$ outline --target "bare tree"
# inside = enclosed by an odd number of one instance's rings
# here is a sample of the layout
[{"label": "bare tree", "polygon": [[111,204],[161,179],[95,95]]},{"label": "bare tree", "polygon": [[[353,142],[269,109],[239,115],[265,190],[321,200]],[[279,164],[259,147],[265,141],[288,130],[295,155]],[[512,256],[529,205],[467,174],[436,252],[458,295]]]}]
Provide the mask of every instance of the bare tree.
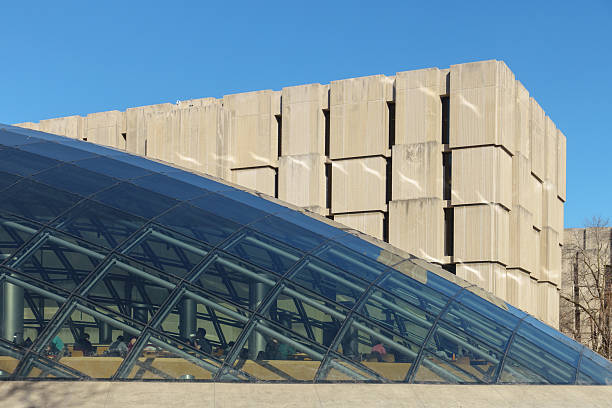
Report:
[{"label": "bare tree", "polygon": [[561,308],[560,325],[562,330],[608,359],[612,358],[612,230],[608,225],[608,220],[600,217],[594,217],[585,224],[585,229],[569,229],[565,231],[563,254],[564,270],[564,281],[561,293]]}]

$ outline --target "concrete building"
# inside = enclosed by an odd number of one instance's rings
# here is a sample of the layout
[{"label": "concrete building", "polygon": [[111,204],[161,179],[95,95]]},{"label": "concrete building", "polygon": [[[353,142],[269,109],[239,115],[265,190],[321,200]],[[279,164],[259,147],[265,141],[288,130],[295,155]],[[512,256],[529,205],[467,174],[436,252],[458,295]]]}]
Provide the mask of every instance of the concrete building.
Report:
[{"label": "concrete building", "polygon": [[565,229],[564,233],[563,262],[560,307],[560,331],[607,357],[611,357],[612,339],[609,332],[612,327],[612,227],[590,227]]},{"label": "concrete building", "polygon": [[435,263],[558,328],[563,212],[565,197],[565,137],[503,62],[493,60],[451,66],[447,69],[434,68],[334,81],[329,84],[312,84],[231,95],[132,108],[124,112],[113,111],[22,123],[17,126],[63,135],[121,149],[222,178],[321,214]]}]

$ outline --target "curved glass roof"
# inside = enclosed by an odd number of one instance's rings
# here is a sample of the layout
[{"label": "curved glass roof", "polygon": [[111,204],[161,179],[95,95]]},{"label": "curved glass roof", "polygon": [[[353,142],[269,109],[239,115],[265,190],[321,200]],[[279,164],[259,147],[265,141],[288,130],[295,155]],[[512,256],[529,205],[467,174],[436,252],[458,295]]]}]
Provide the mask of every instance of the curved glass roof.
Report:
[{"label": "curved glass roof", "polygon": [[209,178],[119,151],[67,138],[9,126],[0,126],[0,282],[3,290],[0,349],[0,377],[11,379],[31,378],[201,380],[217,381],[491,383],[612,384],[612,364],[566,336],[489,294],[424,261],[298,209]]}]

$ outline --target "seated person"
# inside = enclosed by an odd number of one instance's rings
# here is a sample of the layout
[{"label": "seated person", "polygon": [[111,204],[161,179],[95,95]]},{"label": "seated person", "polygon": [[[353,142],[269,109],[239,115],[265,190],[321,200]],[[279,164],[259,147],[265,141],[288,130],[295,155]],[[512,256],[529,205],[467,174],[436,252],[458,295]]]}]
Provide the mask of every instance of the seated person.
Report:
[{"label": "seated person", "polygon": [[96,351],[96,350],[93,346],[89,340],[90,337],[88,333],[86,333],[75,343],[74,348],[74,350],[78,350],[82,351],[84,356],[91,356],[95,355]]},{"label": "seated person", "polygon": [[373,341],[375,344],[372,348],[370,353],[368,357],[368,361],[376,361],[380,362],[384,361],[384,357],[387,353],[387,352],[383,344],[379,342]]},{"label": "seated person", "polygon": [[47,347],[47,355],[50,357],[56,357],[58,358],[63,356],[64,352],[64,344],[62,340],[56,335],[49,345]]},{"label": "seated person", "polygon": [[196,334],[194,341],[193,339],[194,345],[193,343],[194,347],[208,354],[212,353],[212,346],[210,342],[206,339],[206,330],[203,328],[198,328]]},{"label": "seated person", "polygon": [[109,347],[104,353],[105,356],[124,357],[127,355],[128,349],[127,345],[125,342],[124,337],[120,334],[115,341],[111,343]]}]

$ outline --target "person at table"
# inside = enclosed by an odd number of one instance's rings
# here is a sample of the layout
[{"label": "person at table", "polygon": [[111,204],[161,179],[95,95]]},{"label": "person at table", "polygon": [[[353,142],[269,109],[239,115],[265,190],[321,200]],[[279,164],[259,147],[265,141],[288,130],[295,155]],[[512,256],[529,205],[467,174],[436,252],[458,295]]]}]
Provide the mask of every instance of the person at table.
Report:
[{"label": "person at table", "polygon": [[375,360],[379,362],[380,362],[384,361],[384,357],[387,353],[386,349],[382,343],[373,339],[372,338],[372,343],[374,343],[374,346],[372,347],[370,355],[368,356],[368,360],[370,361]]},{"label": "person at table", "polygon": [[63,356],[64,350],[64,344],[60,337],[56,335],[51,342],[47,348],[47,352],[49,356],[54,357],[59,357]]},{"label": "person at table", "polygon": [[74,346],[74,350],[78,350],[82,351],[84,356],[91,356],[95,355],[96,351],[92,344],[89,340],[90,337],[88,333],[84,333],[84,335],[76,342]]},{"label": "person at table", "polygon": [[206,330],[203,328],[198,328],[196,334],[194,341],[194,344],[195,348],[208,354],[212,353],[212,346],[210,342],[206,339]]},{"label": "person at table", "polygon": [[128,352],[128,353],[131,352],[136,341],[136,337],[131,337],[129,343],[127,344]]},{"label": "person at table", "polygon": [[122,357],[126,356],[128,352],[128,348],[123,336],[119,335],[115,341],[111,343],[108,349],[105,353],[106,356]]}]

